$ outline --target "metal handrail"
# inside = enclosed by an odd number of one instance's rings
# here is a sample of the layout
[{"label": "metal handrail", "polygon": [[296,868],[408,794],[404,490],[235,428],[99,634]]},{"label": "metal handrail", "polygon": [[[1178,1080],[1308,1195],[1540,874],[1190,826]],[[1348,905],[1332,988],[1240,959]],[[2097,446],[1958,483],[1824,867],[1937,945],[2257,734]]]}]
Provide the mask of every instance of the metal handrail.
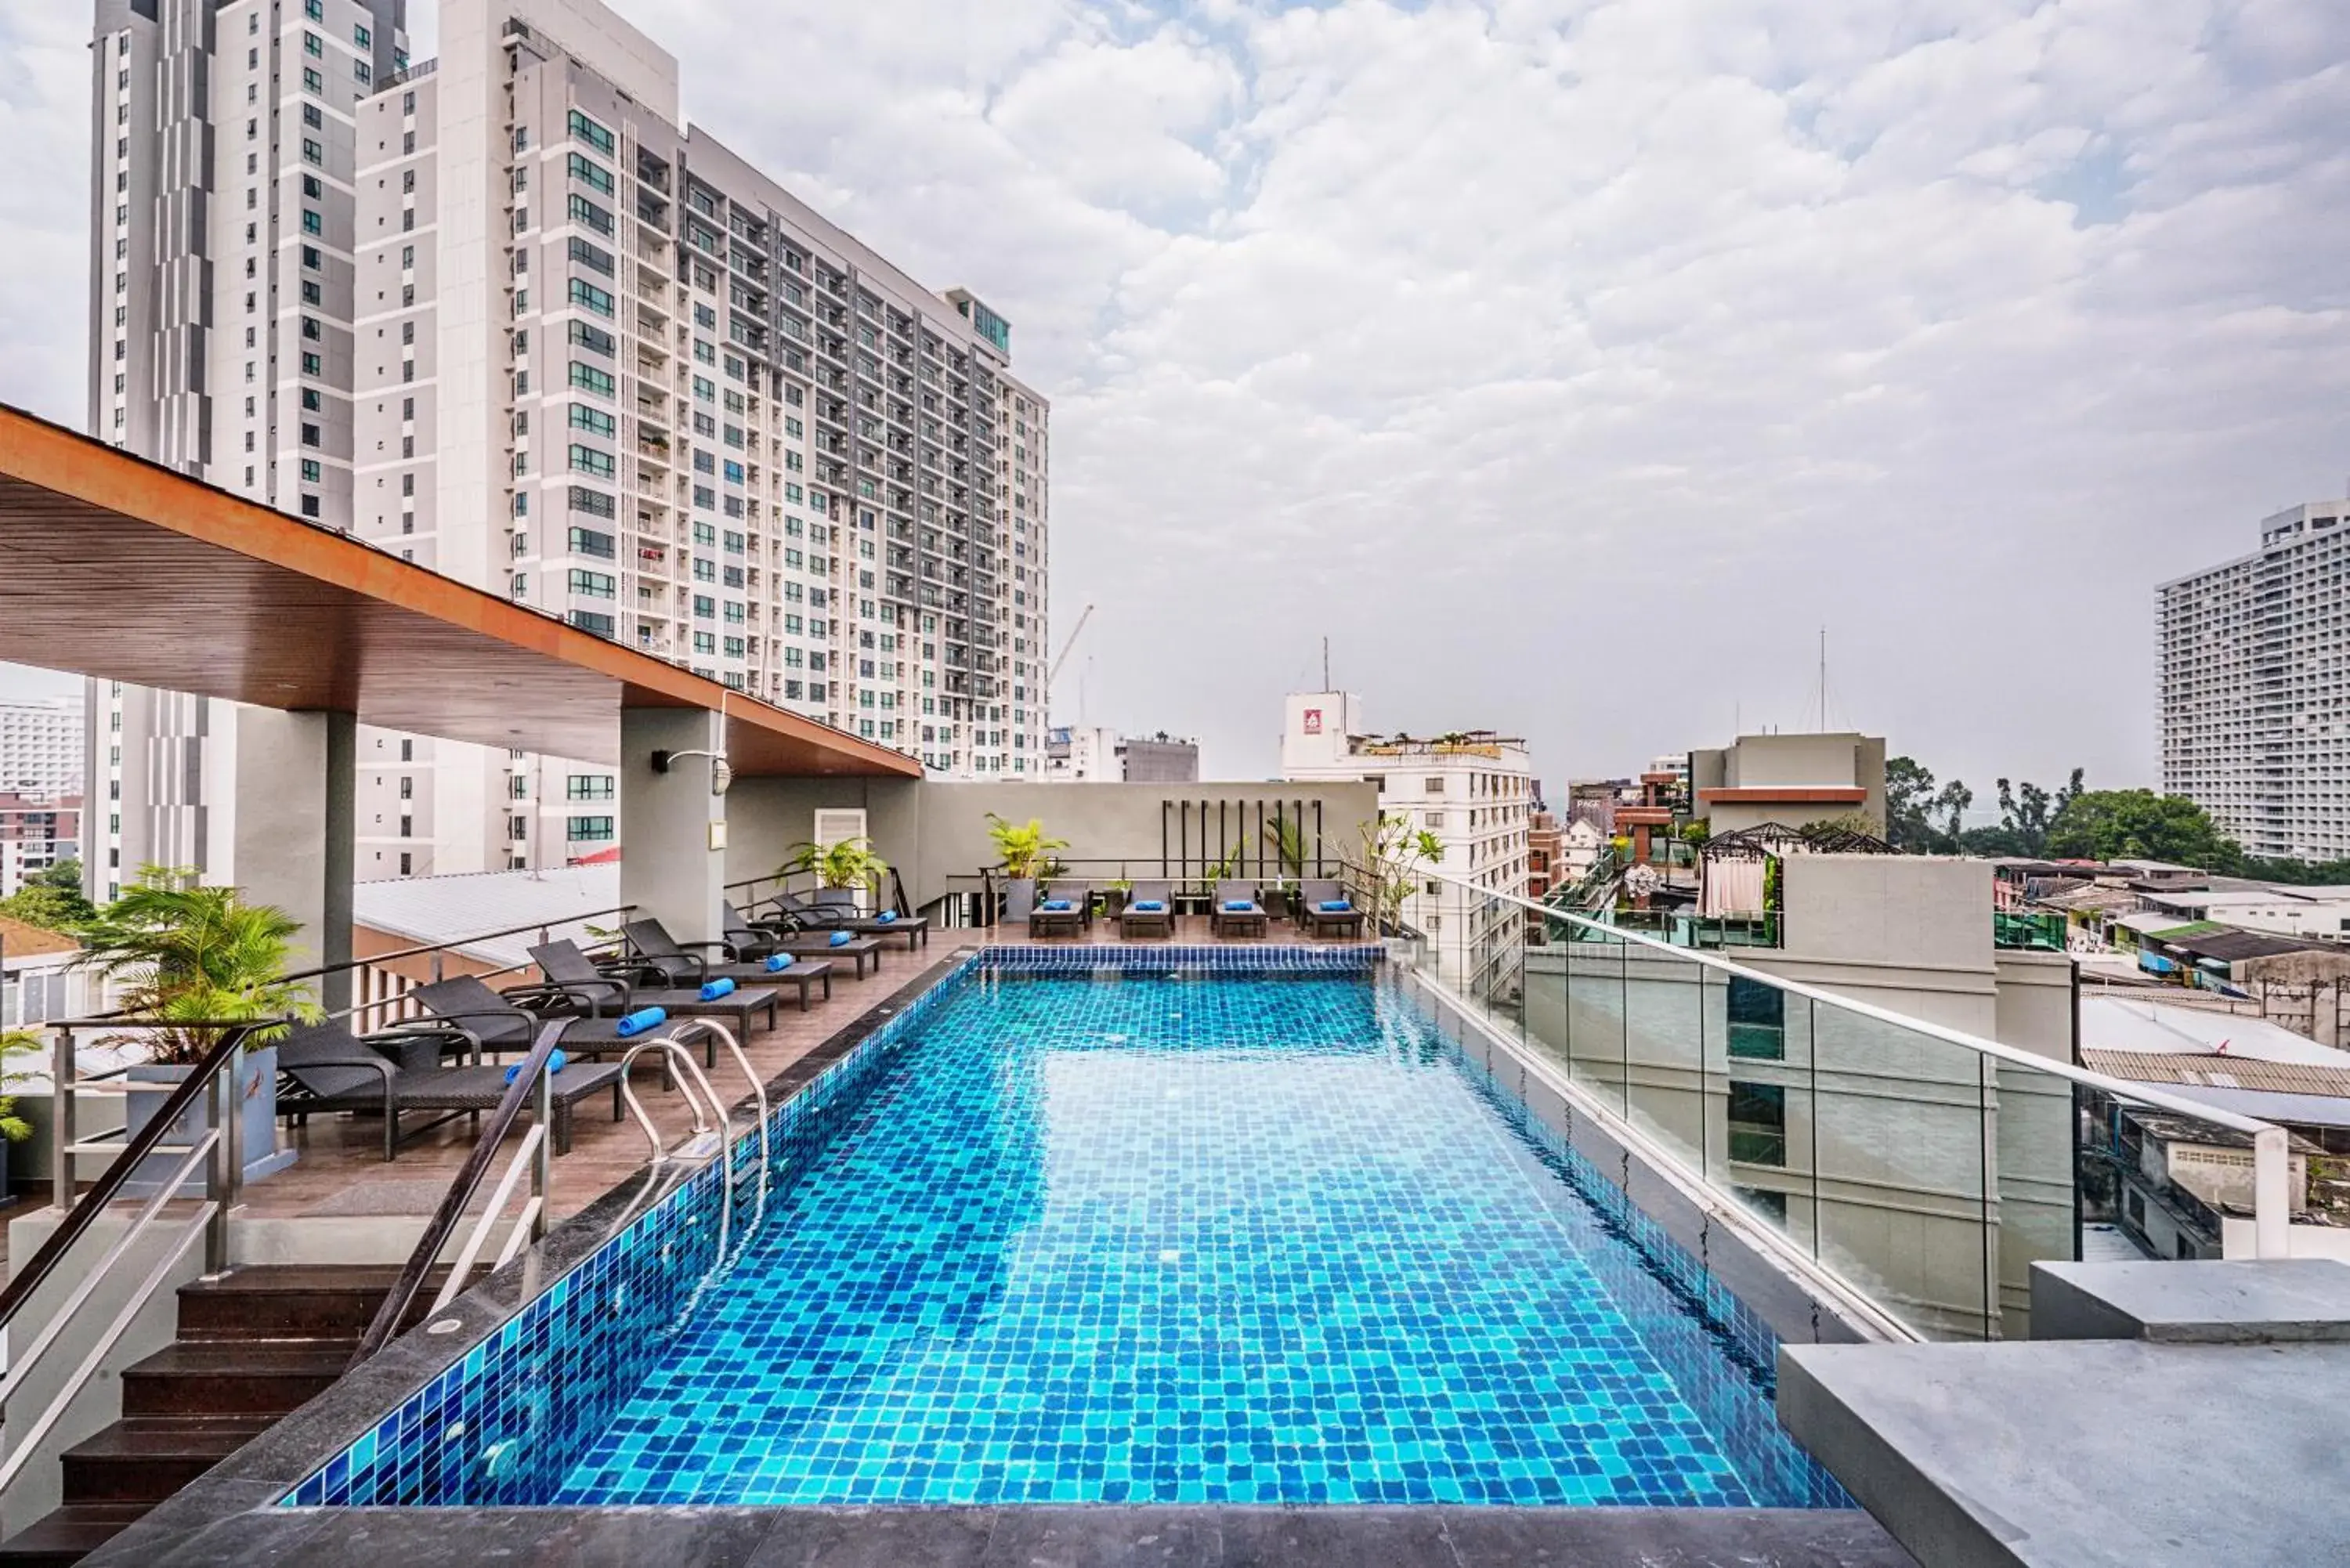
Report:
[{"label": "metal handrail", "polygon": [[526,1237],[542,1232],[546,1190],[544,1168],[549,1131],[543,1117],[528,1130],[458,1256],[428,1313],[437,1313],[461,1294],[489,1234],[502,1215],[525,1168],[532,1170],[534,1191],[517,1218],[492,1268],[492,1272],[509,1262]]},{"label": "metal handrail", "polygon": [[631,912],[639,907],[632,903],[607,909],[569,913],[556,920],[540,919],[437,942],[346,961],[283,976],[286,981],[298,981],[407,959],[445,952],[474,943],[530,931],[546,931],[557,925],[564,925]]},{"label": "metal handrail", "polygon": [[[462,1220],[495,1153],[528,1099],[536,1096],[542,1127],[551,1115],[551,1091],[546,1066],[570,1021],[565,1018],[544,1024],[525,1058],[426,1226],[425,1231],[360,1341],[348,1365],[353,1368],[372,1357],[393,1337],[442,1250]],[[543,1204],[534,1222],[537,1234],[544,1234],[545,1212]]]},{"label": "metal handrail", "polygon": [[[59,1421],[155,1293],[182,1260],[198,1235],[207,1233],[214,1216],[226,1211],[227,1204],[218,1197],[207,1200],[197,1216],[204,1223],[191,1226],[150,1271],[36,1418],[16,1434],[13,1448],[0,1462],[0,1490],[9,1486],[37,1449],[40,1442]],[[222,1128],[216,1126],[188,1149],[165,1183],[52,1318],[21,1360],[6,1369],[8,1381],[18,1381],[52,1347],[120,1260],[127,1256],[201,1160],[215,1156],[227,1141]]]},{"label": "metal handrail", "polygon": [[[211,1088],[223,1069],[239,1061],[244,1042],[255,1032],[285,1025],[289,1020],[172,1023],[169,1027],[184,1030],[219,1029],[224,1032],[164,1099],[155,1115],[125,1145],[88,1192],[70,1202],[71,1155],[63,1156],[56,1187],[65,1216],[61,1224],[0,1291],[0,1334],[4,1334],[33,1294],[56,1270],[147,1158],[157,1151],[180,1118]],[[71,1070],[71,1030],[59,1029],[59,1054],[65,1057],[64,1070],[56,1075],[53,1122],[64,1131],[63,1144],[72,1145],[69,1104],[74,1089]],[[216,1194],[222,1204],[213,1219],[207,1266],[216,1270],[227,1266],[224,1220],[242,1168],[231,1160],[230,1192]],[[224,1140],[234,1141],[234,1121],[224,1117],[213,1130]],[[166,1026],[153,1021],[122,1020],[115,1027]]]},{"label": "metal handrail", "polygon": [[2255,1254],[2263,1259],[2287,1256],[2289,1216],[2285,1193],[2289,1137],[2285,1128],[2150,1085],[2114,1077],[1747,966],[1707,950],[1675,947],[1658,939],[1480,885],[1451,874],[1431,870],[1419,874],[1493,900],[1514,905],[1627,945],[1644,946],[1682,961],[1697,963],[1839,1011],[1946,1043],[1982,1057],[2043,1073],[2125,1099],[2154,1106],[2251,1136],[2255,1158]]}]

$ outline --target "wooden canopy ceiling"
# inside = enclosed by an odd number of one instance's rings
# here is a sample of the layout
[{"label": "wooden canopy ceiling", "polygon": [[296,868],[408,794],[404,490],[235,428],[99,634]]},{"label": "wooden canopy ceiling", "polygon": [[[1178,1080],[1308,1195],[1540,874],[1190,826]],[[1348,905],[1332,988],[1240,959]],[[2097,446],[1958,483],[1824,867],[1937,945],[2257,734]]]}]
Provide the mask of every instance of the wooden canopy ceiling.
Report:
[{"label": "wooden canopy ceiling", "polygon": [[736,773],[747,776],[921,776],[917,762],[402,560],[346,535],[251,503],[0,404],[0,659],[284,710],[349,711],[371,726],[617,765],[621,709],[688,708],[725,712],[727,753]]}]

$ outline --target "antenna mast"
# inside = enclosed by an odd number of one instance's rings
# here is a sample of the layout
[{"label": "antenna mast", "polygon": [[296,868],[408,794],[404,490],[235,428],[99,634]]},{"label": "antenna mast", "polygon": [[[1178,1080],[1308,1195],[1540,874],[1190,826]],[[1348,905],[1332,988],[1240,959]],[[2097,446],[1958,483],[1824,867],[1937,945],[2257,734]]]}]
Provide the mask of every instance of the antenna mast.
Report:
[{"label": "antenna mast", "polygon": [[1332,690],[1330,682],[1329,665],[1329,640],[1326,634],[1321,639],[1322,663],[1322,690],[1326,692]]},{"label": "antenna mast", "polygon": [[1819,639],[1818,690],[1819,710],[1819,733],[1826,733],[1828,726],[1826,694],[1826,627],[1820,628]]}]

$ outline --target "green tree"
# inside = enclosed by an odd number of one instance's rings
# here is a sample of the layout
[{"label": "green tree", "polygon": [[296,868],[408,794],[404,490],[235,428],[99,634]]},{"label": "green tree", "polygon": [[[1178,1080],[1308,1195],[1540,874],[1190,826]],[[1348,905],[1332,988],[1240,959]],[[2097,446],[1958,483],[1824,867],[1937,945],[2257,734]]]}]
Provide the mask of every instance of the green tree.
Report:
[{"label": "green tree", "polygon": [[1934,774],[1913,758],[1899,756],[1887,760],[1885,837],[1898,851],[1914,854],[1950,854],[1960,849],[1963,814],[1973,803],[1973,793],[1956,778],[1938,788]]},{"label": "green tree", "polygon": [[80,862],[67,859],[27,878],[17,893],[0,900],[0,914],[50,930],[71,933],[96,912],[82,893]]},{"label": "green tree", "polygon": [[[274,906],[246,904],[235,888],[199,886],[192,870],[148,866],[123,895],[88,922],[79,933],[87,950],[78,963],[125,987],[119,1002],[130,1017],[190,1023],[256,1021],[292,1016],[313,1019],[319,1014],[308,986],[284,980],[299,922]],[[212,1031],[170,1029],[150,1037],[163,1062],[192,1062],[211,1042]],[[280,1032],[269,1031],[256,1036],[263,1043]]]},{"label": "green tree", "polygon": [[2204,810],[2184,797],[2160,795],[2147,789],[2076,793],[2066,802],[2046,836],[2049,854],[2099,859],[2150,859],[2216,871],[2233,872],[2241,865],[2241,849],[2218,828]]}]

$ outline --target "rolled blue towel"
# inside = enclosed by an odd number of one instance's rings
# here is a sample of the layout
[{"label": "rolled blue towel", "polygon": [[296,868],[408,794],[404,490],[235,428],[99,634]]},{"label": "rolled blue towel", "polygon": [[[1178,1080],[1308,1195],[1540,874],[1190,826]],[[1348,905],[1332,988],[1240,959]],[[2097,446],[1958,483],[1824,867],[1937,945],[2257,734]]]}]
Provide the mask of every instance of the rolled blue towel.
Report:
[{"label": "rolled blue towel", "polygon": [[[567,1064],[567,1058],[563,1051],[556,1049],[550,1054],[547,1064],[547,1071],[550,1075],[559,1073]],[[523,1064],[518,1063],[506,1067],[503,1080],[508,1084],[514,1083],[522,1072]]]},{"label": "rolled blue towel", "polygon": [[1222,905],[1223,912],[1244,913],[1253,912],[1255,907],[1252,902],[1244,900],[1225,900]]},{"label": "rolled blue towel", "polygon": [[1131,907],[1135,911],[1153,913],[1163,912],[1166,907],[1162,900],[1153,899],[1136,900]]},{"label": "rolled blue towel", "polygon": [[731,993],[736,989],[735,981],[731,977],[720,977],[704,982],[699,991],[702,1001],[712,1002],[719,1000]]},{"label": "rolled blue towel", "polygon": [[656,1006],[639,1009],[622,1017],[618,1022],[615,1032],[622,1038],[630,1038],[655,1029],[666,1021],[666,1012],[664,1009]]},{"label": "rolled blue towel", "polygon": [[1041,910],[1051,912],[1067,912],[1073,908],[1069,899],[1046,899],[1037,906]]},{"label": "rolled blue towel", "polygon": [[853,940],[852,934],[845,930],[835,930],[827,940],[827,945],[836,948],[844,947]]},{"label": "rolled blue towel", "polygon": [[1353,907],[1350,900],[1345,899],[1336,899],[1319,902],[1318,909],[1321,912],[1337,914],[1352,912]]},{"label": "rolled blue towel", "polygon": [[764,961],[764,968],[768,972],[780,973],[789,968],[793,961],[793,956],[789,954],[776,954],[767,958]]},{"label": "rolled blue towel", "polygon": [[880,911],[876,918],[877,923],[887,925],[895,922],[899,917],[897,911],[893,909]]}]

